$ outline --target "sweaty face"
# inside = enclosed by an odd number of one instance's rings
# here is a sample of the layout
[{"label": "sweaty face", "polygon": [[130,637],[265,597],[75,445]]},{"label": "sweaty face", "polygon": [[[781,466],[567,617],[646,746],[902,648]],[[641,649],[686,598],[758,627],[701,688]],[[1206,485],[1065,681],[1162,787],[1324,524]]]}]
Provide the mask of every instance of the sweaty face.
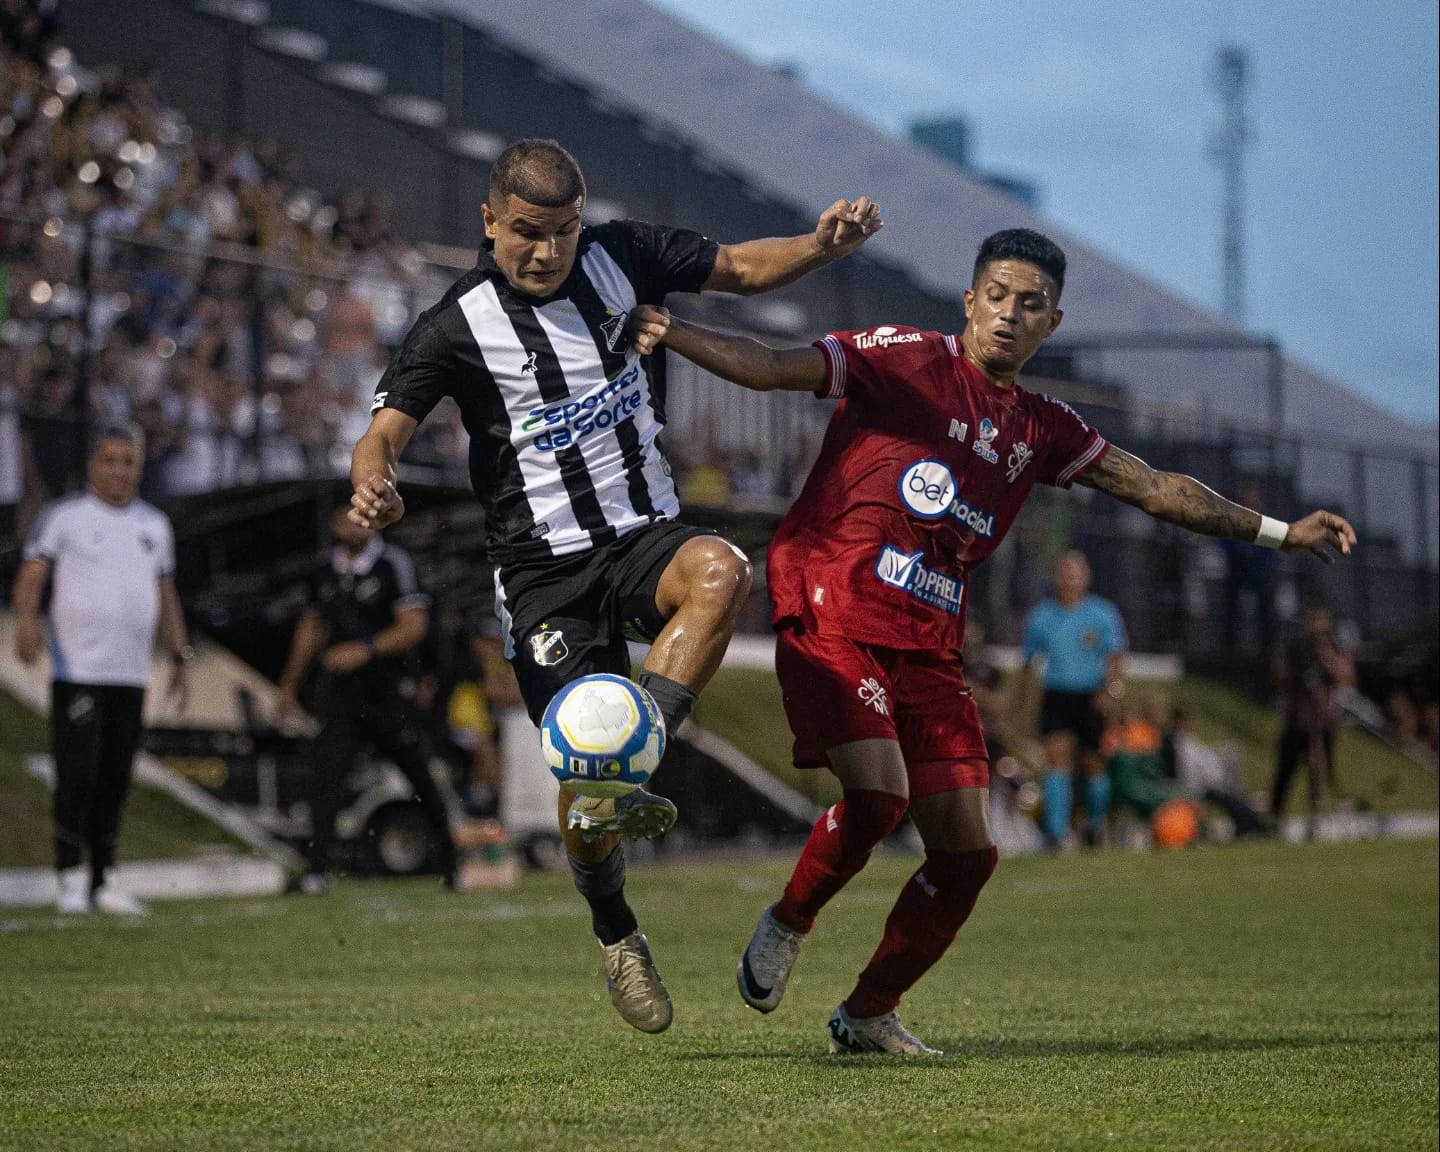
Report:
[{"label": "sweaty face", "polygon": [[494,260],[512,287],[531,295],[544,297],[554,294],[566,280],[574,263],[581,224],[583,197],[570,204],[555,208],[537,206],[511,195],[497,197],[498,204],[482,206],[486,236],[494,242]]},{"label": "sweaty face", "polygon": [[962,338],[966,350],[982,369],[993,375],[1013,377],[1060,323],[1062,313],[1058,306],[1058,289],[1050,274],[1025,261],[999,260],[982,267],[973,287],[964,292],[965,313],[968,323]]},{"label": "sweaty face", "polygon": [[125,439],[103,440],[90,459],[88,467],[88,481],[97,496],[105,502],[119,506],[127,504],[136,496],[141,470],[140,454],[136,445]]}]

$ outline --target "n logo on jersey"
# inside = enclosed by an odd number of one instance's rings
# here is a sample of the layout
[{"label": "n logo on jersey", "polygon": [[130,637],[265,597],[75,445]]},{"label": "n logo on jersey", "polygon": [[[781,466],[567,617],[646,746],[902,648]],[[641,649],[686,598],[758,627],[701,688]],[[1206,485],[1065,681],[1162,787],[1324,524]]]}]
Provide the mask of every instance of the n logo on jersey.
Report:
[{"label": "n logo on jersey", "polygon": [[607,350],[614,353],[622,343],[629,311],[616,314],[610,313],[607,308],[607,314],[609,318],[601,322],[599,326],[604,335]]}]

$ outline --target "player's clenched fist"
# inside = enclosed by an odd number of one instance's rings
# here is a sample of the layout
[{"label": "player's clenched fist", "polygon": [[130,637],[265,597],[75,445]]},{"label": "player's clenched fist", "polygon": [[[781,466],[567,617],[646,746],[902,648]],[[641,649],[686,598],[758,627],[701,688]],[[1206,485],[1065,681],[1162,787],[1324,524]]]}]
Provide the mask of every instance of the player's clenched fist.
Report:
[{"label": "player's clenched fist", "polygon": [[815,236],[820,248],[838,258],[852,252],[883,227],[878,205],[872,203],[868,196],[862,196],[853,202],[845,199],[838,200],[822,213],[817,224]]},{"label": "player's clenched fist", "polygon": [[404,515],[405,505],[393,482],[379,475],[373,475],[356,486],[350,501],[351,506],[347,515],[351,522],[368,529],[378,530],[396,522]]},{"label": "player's clenched fist", "polygon": [[629,326],[634,347],[640,355],[650,355],[662,343],[670,324],[671,317],[667,308],[647,305],[639,305],[629,313]]}]

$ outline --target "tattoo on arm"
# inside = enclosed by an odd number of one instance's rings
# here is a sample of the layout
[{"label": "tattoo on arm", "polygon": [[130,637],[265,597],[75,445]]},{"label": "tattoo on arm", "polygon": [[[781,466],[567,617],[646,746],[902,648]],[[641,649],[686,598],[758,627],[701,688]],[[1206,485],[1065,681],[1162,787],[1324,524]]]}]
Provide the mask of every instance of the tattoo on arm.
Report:
[{"label": "tattoo on arm", "polygon": [[1260,524],[1260,514],[1227,500],[1192,477],[1176,473],[1157,471],[1135,456],[1111,445],[1100,462],[1077,479],[1078,483],[1104,491],[1124,502],[1140,508],[1155,518],[1204,534],[1249,542],[1253,540]]}]

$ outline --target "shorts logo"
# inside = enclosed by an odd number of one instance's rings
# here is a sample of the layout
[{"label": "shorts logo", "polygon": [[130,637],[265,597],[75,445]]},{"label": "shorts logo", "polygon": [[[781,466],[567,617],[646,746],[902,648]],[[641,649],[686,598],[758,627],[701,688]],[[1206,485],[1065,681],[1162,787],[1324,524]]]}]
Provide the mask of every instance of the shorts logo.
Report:
[{"label": "shorts logo", "polygon": [[1007,479],[1011,484],[1016,480],[1033,459],[1035,453],[1022,441],[1016,441],[1012,450],[1007,459]]},{"label": "shorts logo", "polygon": [[998,454],[990,445],[998,437],[999,430],[987,416],[982,421],[977,432],[977,438],[971,448],[974,452],[987,462],[993,464],[998,462]]},{"label": "shorts logo", "polygon": [[926,567],[922,560],[923,552],[907,553],[892,545],[886,544],[877,561],[874,573],[883,583],[902,590],[928,606],[939,608],[952,615],[960,615],[962,605],[963,583],[959,578]]},{"label": "shorts logo", "polygon": [[857,694],[862,703],[869,705],[879,714],[888,716],[888,703],[886,690],[873,676],[862,679],[857,689]]},{"label": "shorts logo", "polygon": [[70,722],[77,724],[85,723],[93,719],[96,705],[93,697],[81,694],[75,697],[70,703],[67,709],[67,717]]},{"label": "shorts logo", "polygon": [[854,337],[854,342],[857,349],[884,348],[897,344],[918,343],[923,341],[923,336],[920,332],[900,333],[892,326],[880,326],[869,332],[863,332]]},{"label": "shorts logo", "polygon": [[562,631],[549,632],[542,625],[542,630],[531,636],[529,641],[532,651],[533,662],[541,667],[551,667],[563,661],[569,655]]}]

